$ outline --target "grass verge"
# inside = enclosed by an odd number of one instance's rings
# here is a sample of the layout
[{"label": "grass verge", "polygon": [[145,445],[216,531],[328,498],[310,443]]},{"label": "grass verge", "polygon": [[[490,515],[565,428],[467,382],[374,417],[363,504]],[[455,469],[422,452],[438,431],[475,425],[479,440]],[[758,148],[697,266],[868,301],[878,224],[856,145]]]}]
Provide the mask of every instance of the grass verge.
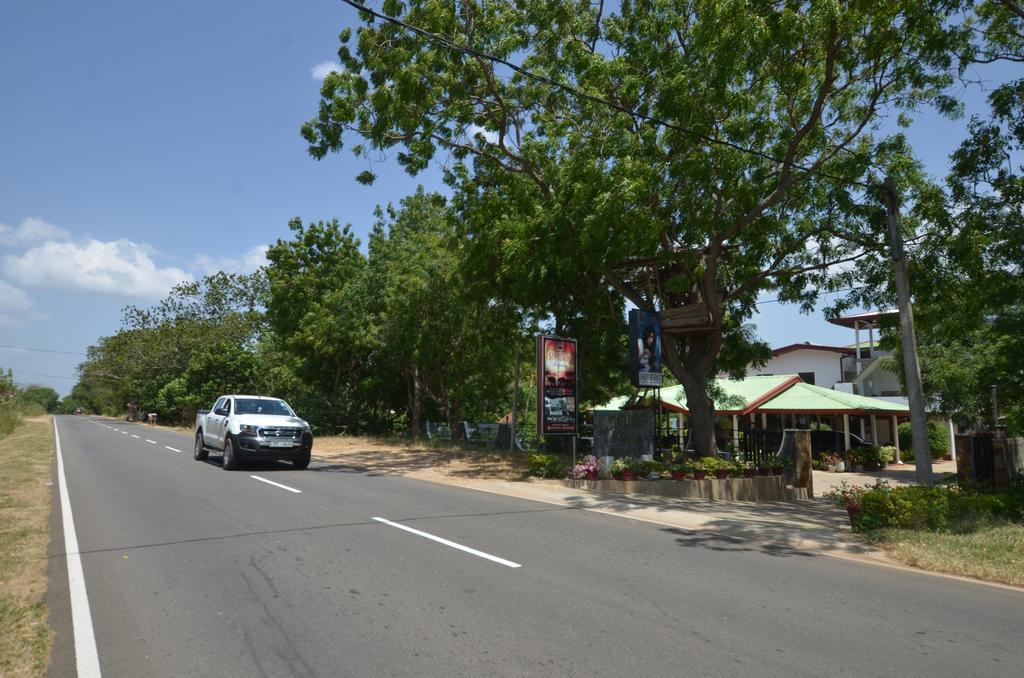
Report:
[{"label": "grass verge", "polygon": [[943,533],[894,529],[884,529],[865,535],[872,543],[882,548],[895,559],[908,565],[927,570],[967,576],[1017,586],[1024,586],[1024,524],[1005,524],[982,527],[970,533]]},{"label": "grass verge", "polygon": [[42,599],[46,590],[46,571],[49,530],[51,463],[53,453],[51,417],[28,418],[10,434],[0,438],[0,630],[0,676],[7,678],[44,676],[53,634],[47,624],[47,611]]}]

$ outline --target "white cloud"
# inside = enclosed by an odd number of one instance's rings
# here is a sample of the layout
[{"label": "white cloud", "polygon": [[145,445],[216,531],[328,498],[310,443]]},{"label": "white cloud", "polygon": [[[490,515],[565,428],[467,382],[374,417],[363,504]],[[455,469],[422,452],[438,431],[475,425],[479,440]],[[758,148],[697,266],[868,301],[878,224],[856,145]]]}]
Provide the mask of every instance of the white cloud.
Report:
[{"label": "white cloud", "polygon": [[472,124],[466,129],[470,137],[474,137],[478,134],[482,135],[484,139],[490,143],[494,144],[498,142],[498,133],[494,131],[490,131],[479,125]]},{"label": "white cloud", "polygon": [[16,228],[0,222],[0,245],[17,246],[31,246],[46,241],[65,241],[70,239],[70,233],[38,217],[27,217]]},{"label": "white cloud", "polygon": [[326,61],[318,63],[311,68],[311,75],[313,79],[321,81],[329,74],[332,72],[343,73],[345,68],[339,63],[330,61]]},{"label": "white cloud", "polygon": [[24,291],[11,285],[3,280],[0,280],[0,311],[25,311],[33,308],[33,302]]},{"label": "white cloud", "polygon": [[22,327],[34,322],[45,320],[46,316],[35,310],[33,300],[22,290],[0,279],[0,327]]},{"label": "white cloud", "polygon": [[161,299],[173,285],[193,279],[186,272],[174,267],[158,268],[142,245],[122,239],[108,242],[90,240],[83,245],[50,241],[28,250],[20,256],[7,255],[4,260],[4,268],[9,277],[22,284],[118,297],[149,299]]},{"label": "white cloud", "polygon": [[210,257],[206,255],[198,255],[197,260],[197,269],[204,275],[209,275],[219,272],[247,274],[254,272],[259,268],[267,264],[266,253],[269,247],[266,243],[252,247],[238,258],[226,257]]}]

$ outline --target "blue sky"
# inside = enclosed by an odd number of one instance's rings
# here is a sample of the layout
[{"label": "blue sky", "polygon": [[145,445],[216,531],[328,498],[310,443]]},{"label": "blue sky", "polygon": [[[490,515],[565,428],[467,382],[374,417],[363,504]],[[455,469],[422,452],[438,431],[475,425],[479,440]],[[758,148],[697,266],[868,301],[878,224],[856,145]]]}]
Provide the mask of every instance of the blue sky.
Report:
[{"label": "blue sky", "polygon": [[[67,394],[87,346],[118,329],[124,304],[148,305],[162,297],[171,284],[218,270],[250,270],[260,263],[264,246],[288,235],[287,221],[296,215],[306,220],[337,218],[363,235],[369,230],[375,205],[398,201],[422,183],[429,189],[442,189],[436,171],[410,178],[393,162],[373,166],[379,178],[372,188],[359,185],[352,178],[368,166],[346,151],[318,162],[309,157],[298,130],[315,113],[318,101],[317,65],[336,61],[337,33],[354,22],[354,11],[336,0],[300,2],[174,2],[7,2],[0,9],[0,368],[12,368],[19,384],[42,383]],[[767,304],[756,321],[761,335],[776,346],[800,341],[851,343],[852,333],[778,304]],[[946,157],[964,135],[965,121],[949,121],[924,113],[909,135],[932,173],[943,175]],[[983,95],[973,88],[963,93],[970,110],[983,111]]]}]

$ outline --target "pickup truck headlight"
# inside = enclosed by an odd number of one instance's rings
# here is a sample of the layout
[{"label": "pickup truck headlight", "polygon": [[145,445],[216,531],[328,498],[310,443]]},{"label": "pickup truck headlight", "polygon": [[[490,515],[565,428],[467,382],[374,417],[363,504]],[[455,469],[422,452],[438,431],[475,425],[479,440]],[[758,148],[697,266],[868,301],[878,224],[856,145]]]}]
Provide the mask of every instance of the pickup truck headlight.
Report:
[{"label": "pickup truck headlight", "polygon": [[258,430],[258,427],[254,425],[240,425],[240,433],[246,433],[257,434]]}]

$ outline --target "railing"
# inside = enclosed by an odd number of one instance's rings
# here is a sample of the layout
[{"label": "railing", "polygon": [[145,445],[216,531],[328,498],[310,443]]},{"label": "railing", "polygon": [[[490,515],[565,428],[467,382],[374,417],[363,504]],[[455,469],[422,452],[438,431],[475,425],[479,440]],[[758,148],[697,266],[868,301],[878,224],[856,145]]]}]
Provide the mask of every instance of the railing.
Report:
[{"label": "railing", "polygon": [[[507,449],[509,441],[509,425],[490,422],[470,422],[464,421],[457,423],[461,430],[463,441],[491,447],[501,447]],[[426,421],[424,427],[427,438],[431,440],[452,440],[452,430],[447,422],[438,422]],[[524,449],[521,436],[517,435],[517,447],[520,451]]]},{"label": "railing", "polygon": [[754,429],[740,432],[739,439],[739,448],[736,452],[736,456],[741,460],[759,468],[764,468],[772,466],[776,459],[783,439],[783,431],[777,430]]}]

